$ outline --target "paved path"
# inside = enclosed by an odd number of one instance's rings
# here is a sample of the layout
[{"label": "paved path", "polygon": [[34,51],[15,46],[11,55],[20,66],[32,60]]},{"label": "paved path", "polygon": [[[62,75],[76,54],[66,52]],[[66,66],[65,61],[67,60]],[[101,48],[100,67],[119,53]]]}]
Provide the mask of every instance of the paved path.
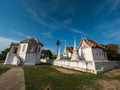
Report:
[{"label": "paved path", "polygon": [[12,68],[0,76],[0,90],[25,90],[24,77],[24,72],[22,68],[23,67],[14,67],[16,68]]}]

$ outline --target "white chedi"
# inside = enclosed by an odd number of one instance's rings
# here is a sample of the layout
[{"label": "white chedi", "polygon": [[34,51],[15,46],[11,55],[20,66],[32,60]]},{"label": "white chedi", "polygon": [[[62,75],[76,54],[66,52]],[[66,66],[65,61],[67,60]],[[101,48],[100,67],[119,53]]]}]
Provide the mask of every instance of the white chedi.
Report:
[{"label": "white chedi", "polygon": [[66,49],[66,39],[65,41],[65,45],[63,55],[63,59],[68,59],[68,55]]},{"label": "white chedi", "polygon": [[76,40],[74,38],[74,46],[73,53],[71,57],[71,61],[80,61],[80,59],[76,46]]}]

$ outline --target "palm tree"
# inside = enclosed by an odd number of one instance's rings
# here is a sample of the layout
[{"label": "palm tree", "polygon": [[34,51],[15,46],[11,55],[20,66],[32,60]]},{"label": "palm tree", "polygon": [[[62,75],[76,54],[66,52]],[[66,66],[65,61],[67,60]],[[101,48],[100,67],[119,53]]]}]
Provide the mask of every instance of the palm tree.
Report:
[{"label": "palm tree", "polygon": [[57,50],[57,54],[58,56],[58,51],[59,47],[61,44],[59,40],[57,40],[56,44],[58,48]]}]

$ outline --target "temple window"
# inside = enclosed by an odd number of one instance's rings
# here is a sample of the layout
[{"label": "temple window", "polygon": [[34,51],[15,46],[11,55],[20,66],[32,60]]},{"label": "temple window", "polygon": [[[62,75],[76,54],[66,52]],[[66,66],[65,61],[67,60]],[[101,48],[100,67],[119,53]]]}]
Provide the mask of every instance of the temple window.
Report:
[{"label": "temple window", "polygon": [[23,45],[22,52],[24,52],[26,47],[26,45]]},{"label": "temple window", "polygon": [[12,52],[16,54],[17,52],[17,47],[13,47],[13,51]]},{"label": "temple window", "polygon": [[37,52],[37,48],[38,48],[36,45],[34,53],[35,52],[36,53]]},{"label": "temple window", "polygon": [[40,47],[38,47],[38,54],[40,51]]},{"label": "temple window", "polygon": [[98,53],[96,53],[97,58],[98,57]]}]

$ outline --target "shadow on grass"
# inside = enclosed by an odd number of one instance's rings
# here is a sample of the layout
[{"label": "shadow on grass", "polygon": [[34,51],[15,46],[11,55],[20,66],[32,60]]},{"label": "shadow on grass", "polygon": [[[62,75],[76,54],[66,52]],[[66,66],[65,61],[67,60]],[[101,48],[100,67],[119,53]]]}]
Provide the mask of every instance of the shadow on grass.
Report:
[{"label": "shadow on grass", "polygon": [[37,66],[42,65],[53,65],[51,64],[41,62],[40,64],[36,64]]}]

